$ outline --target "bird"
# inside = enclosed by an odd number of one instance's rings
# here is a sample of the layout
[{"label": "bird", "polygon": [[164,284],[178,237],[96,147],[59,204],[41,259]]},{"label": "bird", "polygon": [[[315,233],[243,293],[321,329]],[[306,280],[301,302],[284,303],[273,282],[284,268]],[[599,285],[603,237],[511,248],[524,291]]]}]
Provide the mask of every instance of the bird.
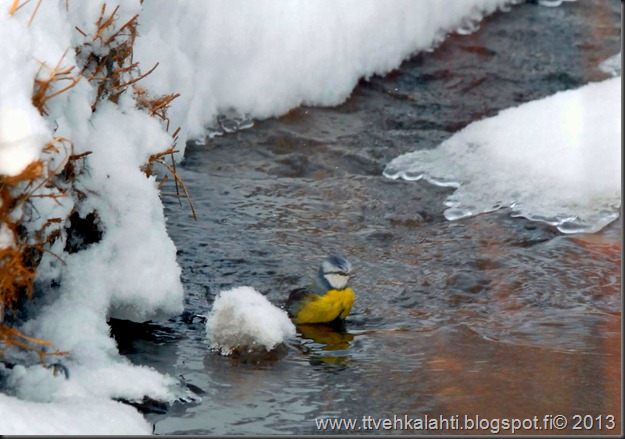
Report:
[{"label": "bird", "polygon": [[350,312],[355,299],[355,294],[349,285],[350,281],[354,276],[351,265],[344,255],[332,255],[321,262],[316,281],[311,287],[298,288],[290,292],[289,296],[285,303],[285,307],[292,321],[296,324],[309,324],[343,322]]}]

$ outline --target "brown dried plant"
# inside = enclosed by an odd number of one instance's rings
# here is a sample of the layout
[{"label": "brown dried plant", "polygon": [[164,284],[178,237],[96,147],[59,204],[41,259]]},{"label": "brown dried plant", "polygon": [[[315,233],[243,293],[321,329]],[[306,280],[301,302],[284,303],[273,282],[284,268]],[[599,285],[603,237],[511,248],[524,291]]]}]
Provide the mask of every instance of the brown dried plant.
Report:
[{"label": "brown dried plant", "polygon": [[0,357],[4,356],[5,347],[15,347],[34,352],[38,355],[42,363],[44,363],[44,357],[51,355],[62,355],[67,353],[58,351],[49,352],[44,349],[52,348],[52,343],[42,340],[33,338],[10,326],[5,320],[5,312],[10,311],[14,313],[14,308],[22,296],[29,300],[32,296],[33,284],[36,277],[35,267],[29,257],[30,253],[27,245],[23,244],[18,247],[9,246],[0,249]]},{"label": "brown dried plant", "polygon": [[[40,230],[28,232],[23,223],[23,205],[29,205],[33,198],[46,197],[54,199],[71,195],[79,202],[88,196],[75,187],[81,171],[75,164],[92,152],[74,154],[73,144],[67,139],[58,136],[43,147],[43,153],[55,156],[64,152],[66,157],[55,170],[46,167],[52,160],[37,160],[30,164],[17,176],[0,176],[0,225],[6,225],[14,244],[0,248],[0,356],[4,355],[3,347],[12,346],[34,351],[43,362],[45,356],[67,354],[63,352],[45,352],[53,346],[50,342],[30,337],[11,327],[5,318],[5,313],[14,309],[21,299],[31,297],[38,264],[42,253],[61,236],[63,222],[62,218],[48,218]],[[133,48],[137,34],[137,14],[119,27],[115,28],[117,6],[107,15],[105,2],[97,19],[95,35],[89,36],[80,29],[76,28],[85,38],[85,43],[74,50],[83,69],[76,75],[71,75],[75,68],[62,66],[67,50],[52,69],[43,62],[34,82],[32,101],[42,116],[47,116],[47,105],[50,100],[72,88],[84,77],[88,80],[97,83],[96,99],[92,105],[92,111],[96,111],[98,103],[106,99],[117,104],[121,95],[131,86],[137,107],[160,119],[169,132],[168,106],[180,95],[175,93],[154,98],[135,84],[153,72],[158,63],[142,74],[139,69],[139,63],[133,61]],[[173,143],[168,150],[152,155],[143,169],[147,176],[153,175],[153,165],[158,162],[173,175],[177,193],[160,195],[187,198],[195,219],[195,211],[187,190],[176,170],[176,165],[173,157],[178,139],[179,128],[172,133]],[[14,0],[8,10],[11,16],[30,1]],[[32,23],[41,4],[39,0],[27,23]],[[106,55],[97,55],[102,47],[107,47]],[[166,174],[159,183],[159,190],[168,178]],[[37,193],[44,185],[48,190],[43,194]],[[171,165],[164,160],[168,154],[171,158]]]},{"label": "brown dried plant", "polygon": [[[42,115],[47,115],[46,108],[46,103],[55,96],[57,96],[75,86],[80,80],[82,76],[69,76],[74,67],[61,68],[60,66],[67,53],[67,49],[55,66],[50,70],[43,61],[41,62],[40,73],[42,68],[48,68],[49,73],[47,77],[42,79],[37,75],[35,81],[32,99],[33,104]],[[48,93],[52,85],[60,81],[69,81],[68,85],[56,91]]]},{"label": "brown dried plant", "polygon": [[[97,95],[92,107],[94,111],[98,103],[105,97],[112,102],[117,103],[121,94],[130,86],[152,73],[159,63],[155,65],[144,74],[139,74],[139,62],[133,62],[133,49],[135,40],[137,36],[137,22],[138,14],[136,14],[116,30],[115,25],[116,14],[120,6],[116,6],[110,14],[106,15],[106,3],[103,3],[99,16],[96,22],[96,30],[94,35],[90,36],[79,28],[75,27],[87,40],[84,44],[76,49],[77,55],[85,58],[82,74],[86,76],[89,80],[98,82]],[[96,55],[97,47],[105,47],[109,49],[105,56]]]},{"label": "brown dried plant", "polygon": [[[173,175],[175,184],[176,192],[174,193],[160,193],[161,196],[172,196],[178,198],[180,203],[180,198],[186,198],[189,204],[194,220],[197,220],[196,213],[190,196],[183,181],[180,177],[176,170],[174,157],[172,156],[179,151],[174,149],[176,145],[175,141],[174,144],[170,149],[150,156],[147,164],[143,167],[144,173],[148,176],[154,175],[153,168],[154,163],[158,163],[163,166]],[[157,188],[159,191],[168,178],[166,174],[159,183]],[[168,155],[172,158],[172,165],[168,164],[163,158]],[[179,186],[182,190],[183,194],[180,193]],[[177,129],[174,134],[178,133]]]},{"label": "brown dried plant", "polygon": [[19,4],[19,0],[14,0],[12,4],[9,8],[9,15],[11,16],[15,15],[14,14],[20,6]]},{"label": "brown dried plant", "polygon": [[3,354],[2,345],[17,347],[36,353],[39,357],[41,363],[45,365],[45,358],[49,356],[57,356],[66,355],[70,352],[56,350],[52,352],[44,350],[46,348],[53,348],[53,344],[48,341],[27,336],[18,330],[17,330],[6,325],[0,325],[0,356]]},{"label": "brown dried plant", "polygon": [[[0,221],[9,235],[13,245],[6,245],[0,248],[0,355],[2,357],[5,346],[24,348],[37,353],[42,361],[45,355],[61,355],[58,351],[50,353],[43,350],[52,345],[45,341],[32,338],[9,326],[5,319],[6,311],[13,312],[20,300],[32,298],[34,282],[36,278],[36,269],[41,255],[61,234],[62,220],[58,218],[49,218],[40,229],[29,235],[23,225],[23,206],[28,204],[32,198],[44,197],[55,198],[67,196],[66,192],[54,182],[54,177],[72,162],[68,160],[57,169],[46,169],[45,164],[50,161],[39,160],[32,162],[17,176],[0,176]],[[57,137],[43,147],[44,154],[57,154],[64,150],[66,154],[70,154],[74,146],[65,138]],[[38,190],[44,186],[55,189],[45,194],[37,194]],[[22,212],[19,216],[16,212]]]},{"label": "brown dried plant", "polygon": [[[96,99],[92,106],[92,111],[96,110],[97,104],[105,98],[118,104],[119,96],[132,86],[133,95],[137,108],[146,110],[151,116],[158,117],[163,123],[166,131],[170,130],[170,121],[167,115],[167,110],[172,101],[180,96],[179,92],[155,97],[151,97],[145,89],[135,84],[149,75],[158,67],[158,62],[145,73],[141,74],[139,70],[139,63],[133,61],[133,49],[135,40],[138,35],[137,26],[138,13],[132,17],[116,30],[115,27],[116,15],[119,6],[115,7],[109,15],[106,11],[106,4],[103,4],[96,22],[96,30],[94,35],[90,36],[80,29],[76,28],[87,40],[81,47],[77,48],[77,56],[85,58],[82,74],[88,77],[90,81],[98,82]],[[196,218],[195,210],[185,186],[177,172],[174,157],[175,149],[179,128],[171,135],[174,139],[173,145],[166,151],[152,155],[143,169],[147,176],[153,175],[153,163],[160,163],[174,176],[176,194],[160,194],[167,196],[174,196],[187,199],[191,208],[193,217]],[[94,49],[98,45],[108,46],[109,50],[105,56],[99,56],[95,54]],[[166,174],[159,183],[158,190],[169,179]],[[167,164],[164,159],[168,154],[171,158],[171,164]],[[180,194],[180,187],[184,193]]]},{"label": "brown dried plant", "polygon": [[[28,0],[24,1],[21,5],[19,0],[13,0],[12,4],[9,8],[9,15],[12,16],[21,8],[30,2],[32,0]],[[37,4],[28,22],[29,26],[32,23],[35,17],[40,6],[42,0],[38,0]]]},{"label": "brown dried plant", "polygon": [[[154,163],[158,163],[165,167],[171,174],[174,178],[175,193],[166,193],[160,192],[160,196],[172,196],[178,198],[180,205],[182,205],[180,198],[186,198],[189,204],[194,220],[198,219],[190,196],[185,186],[176,169],[176,163],[173,155],[179,151],[175,149],[177,144],[180,126],[171,134],[174,141],[172,145],[169,149],[159,153],[151,155],[143,169],[147,176],[154,175],[153,167]],[[171,102],[181,95],[179,93],[175,93],[154,98],[150,98],[149,94],[142,88],[134,86],[135,100],[138,108],[146,109],[151,116],[155,116],[161,119],[165,124],[165,129],[169,132],[170,121],[167,115],[167,110]],[[168,179],[168,175],[165,175],[160,181],[157,189],[160,190],[163,185]],[[171,159],[171,165],[166,162],[164,157],[169,155]],[[183,193],[179,192],[181,188]]]},{"label": "brown dried plant", "polygon": [[[173,100],[181,95],[178,93],[174,93],[153,98],[151,98],[146,90],[138,86],[134,86],[133,89],[136,103],[138,108],[145,108],[151,116],[156,116],[166,123],[165,128],[169,132],[170,125],[170,121],[167,115],[167,109]],[[174,134],[173,137],[177,136],[179,128]]]},{"label": "brown dried plant", "polygon": [[33,282],[36,276],[35,272],[24,259],[26,254],[24,250],[24,245],[19,248],[11,247],[7,247],[0,249],[0,265],[3,267],[0,270],[0,301],[7,310],[11,310],[23,293],[29,298],[32,298]]}]

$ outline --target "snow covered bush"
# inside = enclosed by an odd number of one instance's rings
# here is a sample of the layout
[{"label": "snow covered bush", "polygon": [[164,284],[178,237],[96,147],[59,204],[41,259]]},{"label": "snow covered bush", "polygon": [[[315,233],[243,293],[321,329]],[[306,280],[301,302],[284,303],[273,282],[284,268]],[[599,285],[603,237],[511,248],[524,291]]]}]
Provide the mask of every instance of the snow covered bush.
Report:
[{"label": "snow covered bush", "polygon": [[[174,398],[176,381],[147,368],[134,366],[119,354],[106,322],[109,316],[141,321],[169,317],[182,311],[182,289],[175,247],[167,233],[154,167],[176,171],[166,161],[175,151],[178,129],[170,129],[166,109],[177,94],[152,95],[138,84],[158,66],[145,69],[132,57],[141,2],[32,2],[16,1],[0,2],[0,199],[0,358],[12,371],[1,367],[0,376],[10,374],[2,390],[24,399],[40,398],[42,385],[48,402],[60,400],[66,395],[141,400],[145,395],[162,400]],[[36,372],[40,362],[16,351],[15,347],[28,348],[44,360],[46,355],[64,353],[62,360],[72,373],[68,382],[54,378],[50,371]],[[34,298],[26,313],[25,300]]]}]

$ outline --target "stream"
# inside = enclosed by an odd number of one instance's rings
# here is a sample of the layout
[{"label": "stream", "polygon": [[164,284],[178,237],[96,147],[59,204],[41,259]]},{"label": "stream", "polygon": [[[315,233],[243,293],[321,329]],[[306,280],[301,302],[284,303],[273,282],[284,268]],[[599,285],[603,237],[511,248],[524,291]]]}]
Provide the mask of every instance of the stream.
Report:
[{"label": "stream", "polygon": [[[176,245],[186,294],[184,314],[169,321],[143,324],[111,322],[121,352],[133,361],[179,378],[197,393],[199,399],[146,414],[158,434],[479,433],[495,432],[491,421],[485,430],[454,430],[450,425],[428,430],[368,428],[365,419],[466,417],[492,419],[539,417],[539,423],[526,431],[539,435],[545,415],[565,415],[567,426],[542,433],[618,434],[621,423],[621,221],[617,220],[596,234],[563,235],[549,225],[511,217],[506,209],[453,222],[445,220],[443,201],[454,189],[382,177],[384,166],[398,155],[419,148],[433,148],[472,121],[495,115],[503,109],[609,77],[597,66],[621,49],[621,4],[616,1],[578,1],[551,8],[530,1],[484,19],[476,32],[468,35],[450,34],[435,51],[416,55],[386,76],[361,81],[347,102],[334,108],[298,108],[279,118],[255,122],[253,127],[189,143],[177,170],[191,196],[198,220],[194,220],[185,199],[163,197],[170,234]],[[356,302],[342,334],[320,326],[299,328],[299,336],[275,353],[260,357],[222,356],[209,350],[203,321],[195,316],[207,314],[218,291],[245,285],[254,287],[279,306],[293,288],[311,283],[322,259],[338,250],[345,253],[355,270]],[[323,430],[315,419],[356,419],[353,429]],[[592,422],[576,424],[574,415],[590,415]],[[169,181],[162,192],[176,191]],[[616,427],[609,430],[610,415]]]}]

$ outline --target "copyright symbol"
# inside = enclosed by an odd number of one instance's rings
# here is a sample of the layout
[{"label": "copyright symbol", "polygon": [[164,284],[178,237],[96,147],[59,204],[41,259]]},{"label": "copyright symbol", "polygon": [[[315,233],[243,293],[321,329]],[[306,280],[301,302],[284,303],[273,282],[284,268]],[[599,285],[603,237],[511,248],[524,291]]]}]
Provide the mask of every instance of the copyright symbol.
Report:
[{"label": "copyright symbol", "polygon": [[555,415],[553,419],[553,425],[555,429],[560,430],[566,428],[567,424],[567,420],[566,416],[562,415]]}]

